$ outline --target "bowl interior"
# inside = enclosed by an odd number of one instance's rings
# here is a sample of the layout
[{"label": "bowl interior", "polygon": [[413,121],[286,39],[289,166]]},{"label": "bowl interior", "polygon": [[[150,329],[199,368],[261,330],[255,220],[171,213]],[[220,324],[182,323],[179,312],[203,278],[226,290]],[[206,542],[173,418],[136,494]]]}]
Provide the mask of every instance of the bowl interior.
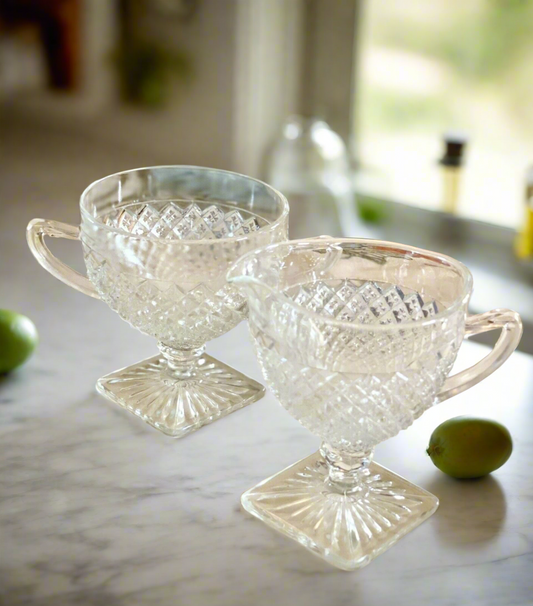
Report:
[{"label": "bowl interior", "polygon": [[[401,298],[418,297],[421,307],[428,306],[421,314],[411,320],[424,320],[450,313],[464,305],[471,293],[472,287],[472,277],[467,268],[459,262],[444,255],[393,243],[367,240],[345,239],[318,240],[314,239],[282,243],[247,255],[233,274],[240,274],[244,281],[250,279],[263,285],[280,296],[288,296],[294,304],[307,312],[342,321],[341,305],[357,290],[366,304],[395,290]],[[332,294],[338,295],[337,307],[328,309],[323,308]],[[349,321],[358,321],[356,317],[350,317]],[[349,290],[343,294],[344,286]]]},{"label": "bowl interior", "polygon": [[[226,216],[230,216],[234,210],[240,212],[244,222],[254,218],[261,229],[275,224],[286,217],[288,213],[288,204],[281,194],[266,184],[248,177],[226,171],[199,167],[177,166],[164,166],[131,170],[105,177],[89,186],[82,195],[80,204],[82,213],[93,221],[114,229],[130,232],[129,226],[120,224],[119,218],[123,213],[137,214],[148,204],[156,212],[160,214],[171,202],[184,211],[194,204],[198,213],[204,213],[215,204]],[[157,233],[151,232],[150,237],[159,237]],[[229,235],[233,235],[229,222]],[[194,239],[199,239],[198,234],[194,234]]]}]

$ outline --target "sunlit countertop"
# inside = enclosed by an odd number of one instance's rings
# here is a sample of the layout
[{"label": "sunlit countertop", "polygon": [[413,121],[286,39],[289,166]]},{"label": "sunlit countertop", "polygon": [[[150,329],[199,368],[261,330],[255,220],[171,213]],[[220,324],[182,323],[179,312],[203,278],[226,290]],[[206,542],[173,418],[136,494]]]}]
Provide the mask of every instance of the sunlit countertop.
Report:
[{"label": "sunlit countertop", "polygon": [[[59,136],[54,140],[35,134],[31,150],[23,156],[14,152],[6,159],[0,192],[4,204],[0,232],[0,306],[26,312],[35,322],[41,335],[40,347],[25,367],[0,382],[0,531],[2,535],[0,601],[6,605],[71,606],[227,605],[316,604],[381,606],[417,604],[487,606],[532,604],[533,529],[531,524],[533,433],[533,358],[518,352],[492,376],[469,391],[425,413],[410,429],[377,447],[375,460],[440,497],[438,512],[367,567],[354,573],[340,572],[242,512],[239,503],[241,493],[263,479],[316,450],[319,442],[281,408],[271,393],[259,402],[178,441],[167,438],[94,393],[94,382],[104,374],[154,354],[155,342],[132,329],[101,303],[73,291],[44,272],[31,257],[24,239],[24,225],[35,216],[74,222],[79,218],[76,197],[91,180],[119,169],[147,163],[145,157],[117,156],[117,150],[100,148],[88,158],[87,143]],[[462,414],[494,417],[511,429],[515,451],[507,464],[488,478],[472,482],[453,481],[434,468],[425,451],[430,433],[443,419]],[[209,352],[256,379],[262,380],[243,324],[207,347]],[[62,258],[82,269],[81,254],[76,242],[50,243]],[[463,365],[486,353],[486,347],[465,342],[460,354]],[[515,305],[504,292],[490,292],[490,307]]]},{"label": "sunlit countertop", "polygon": [[[187,605],[354,604],[362,605],[467,604],[471,606],[530,604],[533,593],[533,529],[531,525],[533,430],[533,358],[516,352],[500,370],[473,389],[425,413],[411,428],[376,448],[376,460],[440,497],[438,512],[367,567],[352,574],[336,570],[294,543],[241,512],[239,496],[254,484],[316,450],[319,442],[281,408],[271,393],[253,405],[175,442],[94,393],[94,383],[100,375],[154,354],[155,344],[122,321],[103,304],[74,292],[44,272],[16,242],[11,249],[2,234],[0,254],[13,260],[0,268],[0,284],[8,286],[6,306],[22,309],[34,319],[41,333],[41,346],[27,365],[0,383],[1,489],[0,505],[2,602],[11,605]],[[470,482],[450,480],[434,467],[424,451],[431,431],[444,419],[461,414],[491,416],[506,424],[513,436],[515,448],[509,463],[488,478]],[[248,339],[244,323],[207,347],[209,352],[258,380],[262,379]],[[487,352],[486,346],[464,343],[459,364],[470,363]],[[69,259],[68,246],[59,251]]]}]

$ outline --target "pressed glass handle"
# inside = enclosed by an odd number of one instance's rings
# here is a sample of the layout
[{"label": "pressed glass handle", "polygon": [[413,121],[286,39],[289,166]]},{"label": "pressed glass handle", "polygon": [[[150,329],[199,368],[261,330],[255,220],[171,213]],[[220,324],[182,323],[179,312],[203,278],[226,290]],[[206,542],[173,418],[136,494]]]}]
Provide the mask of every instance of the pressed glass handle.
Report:
[{"label": "pressed glass handle", "polygon": [[27,231],[27,242],[32,253],[41,266],[54,276],[66,284],[85,294],[95,298],[99,298],[98,294],[94,287],[87,277],[82,275],[55,257],[48,248],[44,241],[45,236],[56,238],[63,238],[75,240],[79,240],[80,231],[78,227],[55,221],[50,221],[42,219],[34,219],[28,224]]},{"label": "pressed glass handle", "polygon": [[475,385],[497,370],[507,359],[516,348],[522,335],[522,322],[518,313],[508,309],[497,309],[481,314],[468,316],[466,320],[466,329],[465,336],[469,337],[481,333],[501,329],[501,334],[492,351],[476,364],[452,376],[447,378],[441,391],[437,396],[437,401],[443,401],[464,391]]}]

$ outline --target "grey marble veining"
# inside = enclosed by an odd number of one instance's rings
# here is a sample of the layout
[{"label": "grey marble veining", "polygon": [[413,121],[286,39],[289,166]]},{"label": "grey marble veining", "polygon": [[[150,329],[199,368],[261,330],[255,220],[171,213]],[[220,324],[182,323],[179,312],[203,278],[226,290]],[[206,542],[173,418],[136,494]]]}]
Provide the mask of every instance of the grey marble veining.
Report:
[{"label": "grey marble veining", "polygon": [[[19,417],[1,427],[1,479],[0,526],[2,534],[0,594],[6,604],[110,604],[218,604],[323,603],[342,604],[529,604],[533,595],[533,553],[531,455],[531,382],[533,363],[525,354],[518,354],[494,376],[470,392],[427,412],[412,428],[377,448],[376,460],[440,496],[441,506],[435,515],[366,568],[354,573],[339,572],[240,511],[239,495],[251,485],[315,450],[318,442],[286,414],[271,396],[177,442],[156,432],[131,415],[100,398],[80,380],[72,386],[68,378],[79,362],[66,352],[51,359],[47,393],[61,392],[62,381],[69,383],[69,403],[48,399],[46,410],[26,412],[26,403],[36,396],[31,374],[46,363],[37,355],[12,383],[1,385],[2,398],[17,391],[13,408]],[[508,464],[489,478],[474,482],[456,482],[436,470],[423,452],[430,432],[442,419],[462,413],[493,416],[505,422],[515,438],[515,451]],[[258,378],[244,323],[210,347],[215,354]],[[465,344],[463,358],[469,360],[486,352],[482,346]]]},{"label": "grey marble veining", "polygon": [[[26,174],[24,164],[9,159],[9,171],[0,182],[0,199],[15,201],[4,205],[0,237],[0,307],[16,308],[35,319],[42,341],[35,355],[21,370],[0,381],[0,605],[5,606],[144,606],[261,605],[282,604],[384,606],[417,604],[487,606],[520,606],[533,603],[533,358],[516,352],[498,372],[471,390],[425,413],[411,428],[376,448],[376,460],[440,497],[440,507],[430,519],[365,568],[352,574],[338,571],[240,511],[239,498],[244,490],[317,449],[318,441],[287,415],[272,395],[179,441],[169,439],[94,393],[94,382],[102,375],[156,353],[155,343],[125,324],[103,304],[75,292],[46,274],[31,257],[22,235],[26,222],[36,215],[70,222],[77,219],[76,196],[89,181],[119,168],[147,162],[127,157],[119,167],[104,155],[101,164],[80,165],[67,148],[61,159],[72,171],[58,186],[57,177],[47,176],[53,162],[44,156],[42,174]],[[495,417],[509,427],[516,445],[511,460],[491,477],[470,483],[451,480],[435,469],[424,451],[432,429],[445,419],[461,414]],[[246,324],[208,345],[208,352],[260,381],[260,373],[248,341]],[[50,243],[62,258],[81,266],[77,243]],[[465,343],[458,364],[471,363],[488,351],[483,346]]]}]

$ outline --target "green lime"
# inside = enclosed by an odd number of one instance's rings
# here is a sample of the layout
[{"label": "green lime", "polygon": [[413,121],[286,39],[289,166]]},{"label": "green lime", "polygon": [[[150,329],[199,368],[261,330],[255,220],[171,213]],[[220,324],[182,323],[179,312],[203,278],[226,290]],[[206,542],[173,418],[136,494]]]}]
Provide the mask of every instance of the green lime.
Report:
[{"label": "green lime", "polygon": [[38,340],[38,334],[35,326],[29,318],[13,311],[0,309],[0,374],[6,373],[16,368],[26,361],[36,347]]},{"label": "green lime", "polygon": [[436,467],[445,473],[455,478],[478,478],[489,474],[503,465],[509,458],[512,452],[513,445],[511,436],[507,428],[495,421],[488,419],[475,418],[462,416],[450,419],[438,426],[432,433],[427,451]]}]

